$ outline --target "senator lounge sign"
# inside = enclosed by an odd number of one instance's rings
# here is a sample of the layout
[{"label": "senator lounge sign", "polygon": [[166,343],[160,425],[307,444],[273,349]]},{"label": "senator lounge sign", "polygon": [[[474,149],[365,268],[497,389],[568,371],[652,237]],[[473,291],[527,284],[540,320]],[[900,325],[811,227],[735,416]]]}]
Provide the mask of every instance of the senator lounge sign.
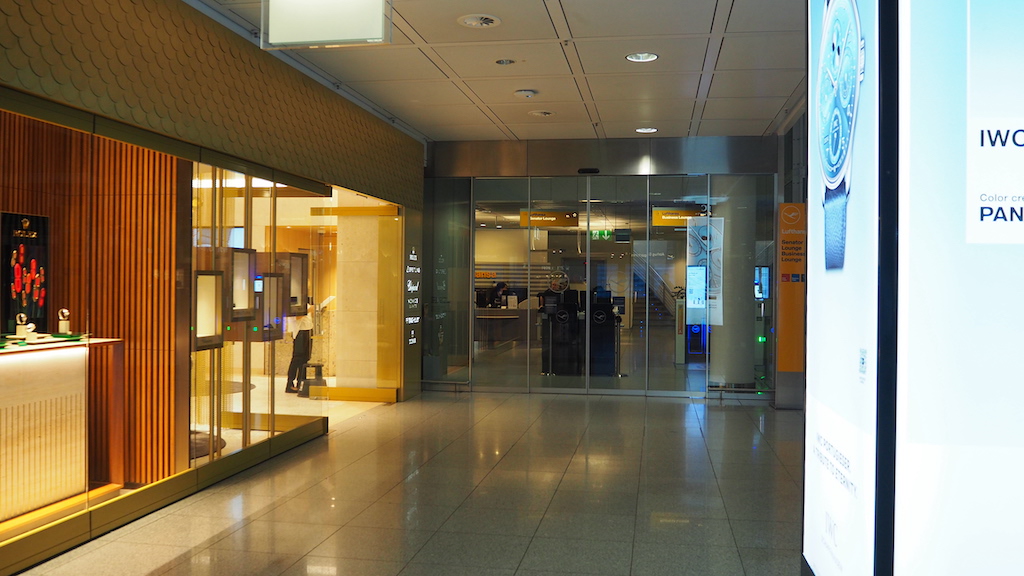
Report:
[{"label": "senator lounge sign", "polygon": [[522,210],[520,216],[520,226],[525,228],[530,226],[537,227],[573,227],[579,225],[579,218],[577,212],[542,210]]}]

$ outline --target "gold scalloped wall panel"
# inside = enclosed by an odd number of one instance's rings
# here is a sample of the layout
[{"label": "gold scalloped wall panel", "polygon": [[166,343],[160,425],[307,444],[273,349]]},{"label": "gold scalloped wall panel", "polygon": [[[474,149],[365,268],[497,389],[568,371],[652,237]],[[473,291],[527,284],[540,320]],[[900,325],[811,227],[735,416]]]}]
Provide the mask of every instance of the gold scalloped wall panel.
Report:
[{"label": "gold scalloped wall panel", "polygon": [[278,60],[179,0],[0,0],[0,84],[184,141],[318,181],[342,186],[414,208],[423,207],[423,145]]}]

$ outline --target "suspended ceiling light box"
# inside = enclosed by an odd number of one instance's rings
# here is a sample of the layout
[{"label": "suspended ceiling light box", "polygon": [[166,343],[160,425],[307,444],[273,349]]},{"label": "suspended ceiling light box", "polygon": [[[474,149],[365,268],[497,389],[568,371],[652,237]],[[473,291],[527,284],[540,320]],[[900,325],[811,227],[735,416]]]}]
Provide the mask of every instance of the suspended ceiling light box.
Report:
[{"label": "suspended ceiling light box", "polygon": [[326,48],[346,45],[371,43],[384,44],[390,43],[392,37],[391,0],[346,0],[342,2],[335,0],[262,0],[262,22],[261,45],[263,49],[312,48]]}]

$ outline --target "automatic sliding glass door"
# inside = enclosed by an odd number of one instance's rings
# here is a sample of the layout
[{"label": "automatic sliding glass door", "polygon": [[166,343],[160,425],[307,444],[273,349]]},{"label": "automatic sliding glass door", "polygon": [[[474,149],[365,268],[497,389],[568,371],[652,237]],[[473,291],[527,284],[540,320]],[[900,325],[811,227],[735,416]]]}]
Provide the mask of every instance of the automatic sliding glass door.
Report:
[{"label": "automatic sliding glass door", "polygon": [[473,321],[472,383],[476,390],[646,393],[703,396],[720,392],[770,388],[766,375],[771,373],[771,266],[774,260],[773,187],[769,176],[608,176],[488,179],[474,179]]}]

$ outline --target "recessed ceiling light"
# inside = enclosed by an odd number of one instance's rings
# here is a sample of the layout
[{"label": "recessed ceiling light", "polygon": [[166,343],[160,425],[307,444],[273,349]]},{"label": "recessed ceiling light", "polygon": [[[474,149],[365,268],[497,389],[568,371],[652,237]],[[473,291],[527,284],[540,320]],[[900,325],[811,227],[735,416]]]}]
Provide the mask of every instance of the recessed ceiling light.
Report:
[{"label": "recessed ceiling light", "polygon": [[529,115],[539,117],[547,117],[554,116],[555,112],[544,110],[536,110],[528,112]]},{"label": "recessed ceiling light", "polygon": [[647,52],[637,52],[625,56],[626,59],[632,62],[644,63],[645,62],[651,62],[658,59],[658,54]]},{"label": "recessed ceiling light", "polygon": [[639,133],[644,134],[656,133],[658,130],[657,128],[649,127],[643,127],[635,129],[635,132]]},{"label": "recessed ceiling light", "polygon": [[504,66],[510,65],[516,63],[516,60],[512,59],[500,59],[495,61],[495,63],[499,65]]},{"label": "recessed ceiling light", "polygon": [[535,90],[529,89],[523,89],[521,90],[516,90],[513,94],[517,97],[529,99],[537,95],[539,93]]},{"label": "recessed ceiling light", "polygon": [[461,16],[455,20],[461,25],[470,28],[485,28],[498,26],[502,21],[496,16],[485,14],[470,14],[468,15]]}]

